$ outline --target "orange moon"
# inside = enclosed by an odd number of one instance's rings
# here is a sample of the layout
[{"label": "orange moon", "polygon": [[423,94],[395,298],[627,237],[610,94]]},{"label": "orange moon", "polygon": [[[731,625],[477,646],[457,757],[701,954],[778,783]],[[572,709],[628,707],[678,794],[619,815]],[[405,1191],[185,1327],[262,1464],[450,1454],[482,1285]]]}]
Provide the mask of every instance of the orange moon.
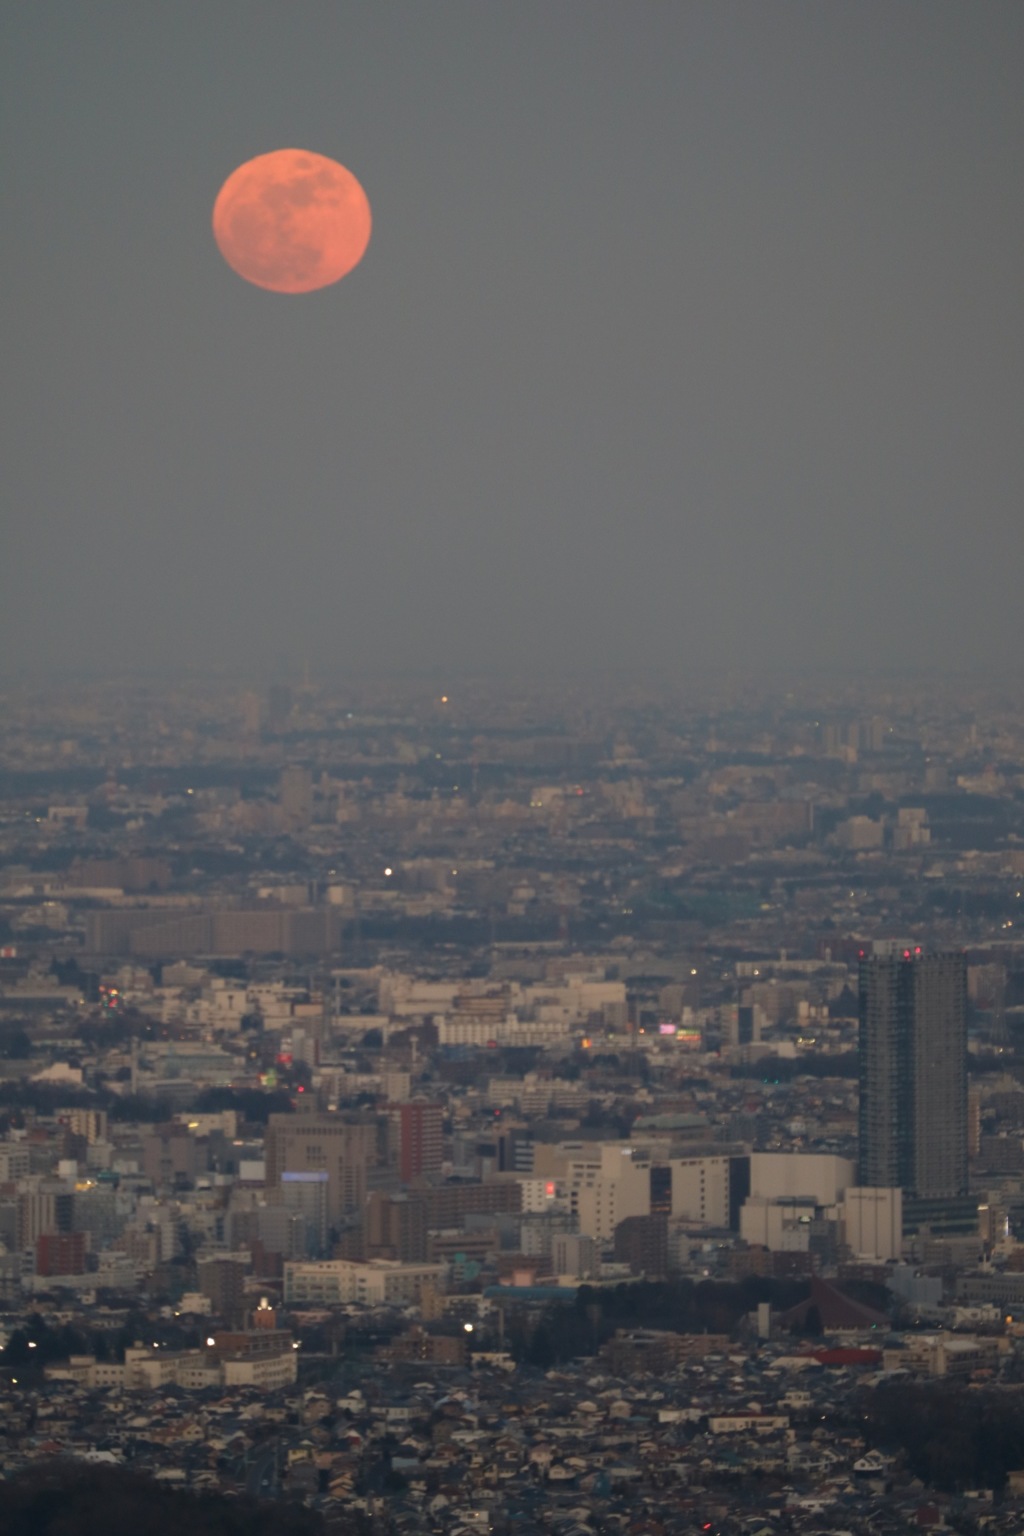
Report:
[{"label": "orange moon", "polygon": [[371,234],[371,209],[364,188],[348,169],[330,158],[299,149],[281,149],[244,162],[225,180],[213,208],[213,234],[223,258],[236,273],[257,286],[281,293],[305,293],[333,284],[359,264]]}]

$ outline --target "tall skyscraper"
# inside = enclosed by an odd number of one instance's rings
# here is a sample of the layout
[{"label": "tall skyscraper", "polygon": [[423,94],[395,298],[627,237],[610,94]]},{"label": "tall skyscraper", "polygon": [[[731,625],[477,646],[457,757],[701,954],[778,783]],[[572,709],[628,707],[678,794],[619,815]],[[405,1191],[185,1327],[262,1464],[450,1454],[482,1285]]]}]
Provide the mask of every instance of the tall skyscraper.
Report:
[{"label": "tall skyscraper", "polygon": [[897,1187],[921,1199],[948,1199],[967,1192],[966,970],[964,956],[904,950],[895,955],[862,959],[859,978],[860,1026],[859,1181],[862,1186]]}]

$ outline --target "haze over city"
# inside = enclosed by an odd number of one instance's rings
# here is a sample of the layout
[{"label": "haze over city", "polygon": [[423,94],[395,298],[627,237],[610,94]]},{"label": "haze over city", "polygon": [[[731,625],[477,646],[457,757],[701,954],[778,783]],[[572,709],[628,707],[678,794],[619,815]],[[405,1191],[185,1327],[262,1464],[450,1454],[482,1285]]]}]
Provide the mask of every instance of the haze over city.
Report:
[{"label": "haze over city", "polygon": [[1015,1536],[1024,1528],[1024,756],[1020,652],[1024,13],[1019,4],[408,0],[53,0],[0,14],[6,252],[0,670],[0,1532],[13,1536],[596,1536],[898,1536],[911,1528]]},{"label": "haze over city", "polygon": [[[60,3],[7,9],[0,100],[6,155],[5,531],[2,654],[6,672],[274,668],[283,657],[344,675],[458,668],[519,674],[775,667],[1001,670],[1016,664],[1021,530],[1022,12],[1017,4],[701,5],[316,5]],[[253,290],[226,269],[211,238],[210,211],[223,178],[250,156],[292,144],[340,159],[363,181],[375,214],[366,258],[339,286],[296,299]]]}]

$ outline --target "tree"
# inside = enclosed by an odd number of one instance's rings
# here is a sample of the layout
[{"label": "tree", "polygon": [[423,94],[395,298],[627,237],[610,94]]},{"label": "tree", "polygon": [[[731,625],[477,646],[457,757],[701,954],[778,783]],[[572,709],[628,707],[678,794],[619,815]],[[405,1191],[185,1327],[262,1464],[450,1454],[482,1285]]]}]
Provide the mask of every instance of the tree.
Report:
[{"label": "tree", "polygon": [[555,1363],[556,1357],[555,1345],[551,1333],[545,1323],[541,1322],[535,1330],[530,1345],[528,1358],[530,1363],[541,1368],[549,1368]]},{"label": "tree", "polygon": [[32,1054],[32,1042],[24,1027],[16,1024],[12,1024],[4,1027],[0,1034],[0,1057],[10,1060],[23,1060]]}]

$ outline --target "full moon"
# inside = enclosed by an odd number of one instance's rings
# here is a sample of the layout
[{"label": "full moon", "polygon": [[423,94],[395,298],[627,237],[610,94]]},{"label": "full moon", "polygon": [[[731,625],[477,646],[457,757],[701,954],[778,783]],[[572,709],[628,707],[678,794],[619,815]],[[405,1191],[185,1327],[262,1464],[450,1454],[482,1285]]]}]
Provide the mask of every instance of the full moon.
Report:
[{"label": "full moon", "polygon": [[281,293],[305,293],[333,284],[356,266],[366,250],[371,231],[371,210],[363,187],[347,168],[325,156],[299,149],[282,149],[250,159],[234,170],[221,187],[213,208],[213,233],[223,258],[238,275],[258,286]]}]

